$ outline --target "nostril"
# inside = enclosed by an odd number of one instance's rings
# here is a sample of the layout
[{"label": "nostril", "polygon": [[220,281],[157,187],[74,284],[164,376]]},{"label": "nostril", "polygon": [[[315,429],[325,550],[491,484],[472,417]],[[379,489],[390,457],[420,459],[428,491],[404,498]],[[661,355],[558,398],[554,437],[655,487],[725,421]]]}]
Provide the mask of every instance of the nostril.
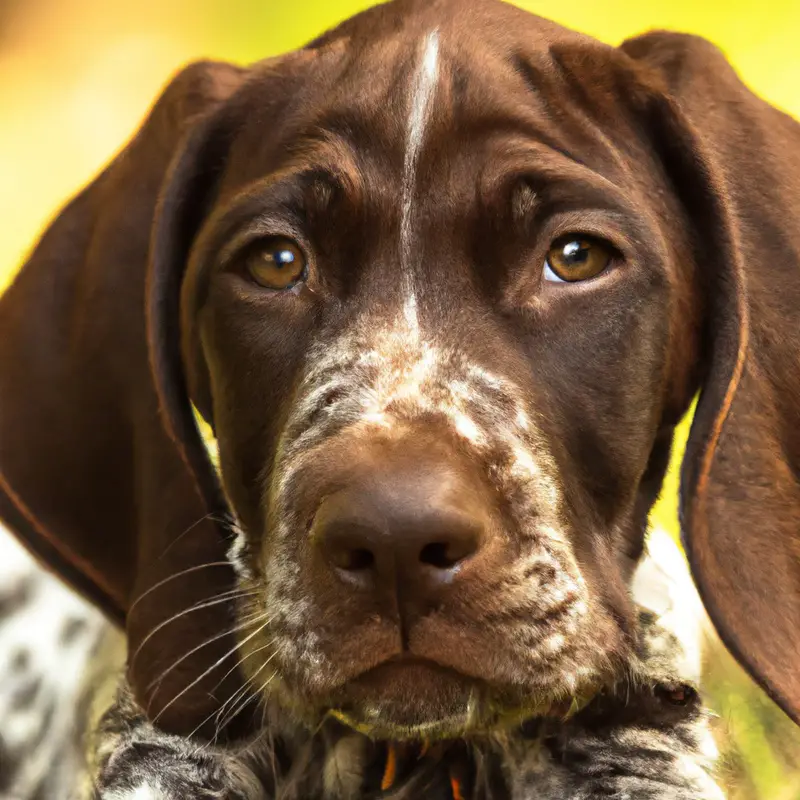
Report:
[{"label": "nostril", "polygon": [[369,549],[354,547],[341,547],[343,548],[333,549],[330,553],[330,562],[337,568],[349,572],[362,572],[373,568],[375,563],[375,556]]},{"label": "nostril", "polygon": [[449,569],[458,561],[450,557],[448,545],[442,542],[434,542],[424,546],[420,552],[419,558],[420,562],[441,569]]},{"label": "nostril", "polygon": [[343,569],[350,571],[364,571],[372,568],[375,562],[374,554],[370,551],[364,548],[350,550],[346,555],[345,563],[341,565]]},{"label": "nostril", "polygon": [[419,557],[420,562],[443,570],[450,569],[466,558],[474,549],[474,547],[467,547],[460,543],[448,542],[433,542],[424,546],[420,552]]}]

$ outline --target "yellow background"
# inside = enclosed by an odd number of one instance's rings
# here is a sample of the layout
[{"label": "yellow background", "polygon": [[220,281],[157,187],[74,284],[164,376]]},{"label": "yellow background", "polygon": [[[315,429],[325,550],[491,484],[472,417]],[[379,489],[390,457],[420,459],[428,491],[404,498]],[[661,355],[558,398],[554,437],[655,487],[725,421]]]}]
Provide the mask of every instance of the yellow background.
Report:
[{"label": "yellow background", "polygon": [[[67,197],[88,180],[125,142],[170,74],[188,60],[208,55],[244,63],[297,47],[320,31],[372,3],[365,0],[43,0],[0,0],[0,289],[11,276],[45,224]],[[661,0],[521,0],[516,4],[612,43],[655,27],[699,33],[721,46],[747,83],[765,98],[800,118],[800,0]],[[731,780],[730,797],[739,800],[798,800],[800,796],[800,735],[740,673],[718,644],[709,648],[707,678],[711,700],[721,716],[717,726]],[[673,469],[653,519],[676,535],[676,473]]]}]

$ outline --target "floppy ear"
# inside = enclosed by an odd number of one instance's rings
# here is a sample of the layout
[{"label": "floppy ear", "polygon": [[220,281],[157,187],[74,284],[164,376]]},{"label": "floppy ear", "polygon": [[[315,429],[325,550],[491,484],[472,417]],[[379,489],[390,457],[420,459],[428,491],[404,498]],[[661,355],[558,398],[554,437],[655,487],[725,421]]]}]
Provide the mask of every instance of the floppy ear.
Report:
[{"label": "floppy ear", "polygon": [[633,39],[622,45],[651,89],[648,102],[649,130],[694,224],[698,268],[706,309],[702,386],[682,469],[681,508],[683,535],[695,580],[711,617],[728,648],[791,717],[800,723],[800,125],[748,91],[715,46],[695,37],[659,32]]},{"label": "floppy ear", "polygon": [[240,684],[237,670],[219,682],[230,666],[224,655],[235,648],[229,602],[207,602],[234,587],[234,575],[226,560],[228,534],[224,526],[225,505],[192,420],[179,357],[178,298],[187,250],[211,200],[232,125],[231,99],[246,72],[225,63],[202,62],[188,67],[171,82],[134,139],[102,174],[58,215],[0,302],[0,514],[37,557],[128,630],[129,678],[138,700],[163,727],[178,732],[192,731]]}]

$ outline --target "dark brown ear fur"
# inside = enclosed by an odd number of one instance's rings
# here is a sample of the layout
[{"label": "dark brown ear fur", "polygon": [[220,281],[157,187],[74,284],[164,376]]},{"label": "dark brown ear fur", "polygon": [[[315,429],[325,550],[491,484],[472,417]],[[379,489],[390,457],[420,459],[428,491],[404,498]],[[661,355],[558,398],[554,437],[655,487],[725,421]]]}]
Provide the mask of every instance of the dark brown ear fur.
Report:
[{"label": "dark brown ear fur", "polygon": [[681,496],[683,533],[693,573],[710,615],[727,646],[789,715],[800,723],[800,285],[800,124],[751,94],[715,47],[695,37],[655,32],[629,41],[622,46],[651,87],[649,129],[664,157],[668,171],[695,224],[697,261],[706,304],[704,379],[683,467]]},{"label": "dark brown ear fur", "polygon": [[[235,671],[221,686],[214,686],[230,665],[224,660],[194,685],[194,680],[235,646],[232,634],[224,635],[199,650],[159,681],[162,672],[199,644],[232,628],[228,602],[170,620],[149,639],[148,635],[174,615],[233,587],[234,575],[225,560],[227,534],[219,516],[225,508],[193,427],[177,351],[178,293],[186,252],[214,185],[213,169],[226,142],[226,102],[243,80],[243,71],[226,64],[205,62],[188,67],[172,81],[135,137],[111,165],[57,216],[0,304],[0,515],[35,554],[128,631],[130,681],[139,700],[166,729],[192,731],[237,686]],[[153,221],[157,220],[148,275]]]}]

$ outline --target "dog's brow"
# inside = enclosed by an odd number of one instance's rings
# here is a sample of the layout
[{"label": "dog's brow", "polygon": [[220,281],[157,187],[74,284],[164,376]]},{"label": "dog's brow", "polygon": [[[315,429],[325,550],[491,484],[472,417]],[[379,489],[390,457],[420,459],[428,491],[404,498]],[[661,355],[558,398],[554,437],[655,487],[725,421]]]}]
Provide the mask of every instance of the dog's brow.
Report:
[{"label": "dog's brow", "polygon": [[526,182],[516,186],[512,200],[512,210],[515,220],[521,222],[531,215],[536,208],[539,201],[539,198],[535,190]]}]

